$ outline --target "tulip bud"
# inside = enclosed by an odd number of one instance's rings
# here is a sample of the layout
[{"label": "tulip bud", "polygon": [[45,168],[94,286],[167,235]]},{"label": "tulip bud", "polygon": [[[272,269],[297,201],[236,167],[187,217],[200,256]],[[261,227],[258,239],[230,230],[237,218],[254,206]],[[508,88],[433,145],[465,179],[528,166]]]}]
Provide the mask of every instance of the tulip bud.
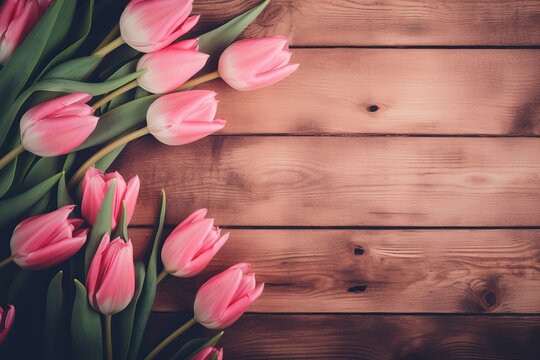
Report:
[{"label": "tulip bud", "polygon": [[97,311],[106,315],[113,315],[123,310],[131,301],[133,297],[135,289],[135,274],[133,258],[133,250],[131,241],[124,242],[119,236],[111,241],[108,232],[103,237],[89,268],[86,284],[90,304]]},{"label": "tulip bud", "polygon": [[5,65],[16,49],[29,33],[40,18],[46,11],[52,0],[5,0],[0,9],[0,64]]},{"label": "tulip bud", "polygon": [[137,65],[137,70],[147,69],[147,71],[137,79],[138,85],[142,88],[152,93],[160,94],[169,92],[179,87],[204,67],[209,55],[197,51],[198,49],[198,39],[193,39],[176,43],[157,51],[146,54],[140,59]]},{"label": "tulip bud", "polygon": [[97,217],[107,192],[113,181],[115,181],[115,187],[112,208],[112,228],[115,229],[122,216],[122,204],[126,205],[128,224],[133,215],[138,196],[140,185],[140,181],[138,176],[133,177],[127,184],[122,176],[117,172],[105,173],[98,169],[94,168],[89,168],[86,172],[82,182],[82,203],[81,207],[82,215],[89,224],[93,225]]},{"label": "tulip bud", "polygon": [[4,310],[0,307],[0,346],[4,343],[7,337],[14,322],[15,318],[15,307],[12,305],[8,305],[8,309],[4,314]]},{"label": "tulip bud", "polygon": [[99,118],[93,115],[94,110],[85,103],[91,99],[91,95],[83,93],[74,93],[47,101],[32,108],[23,115],[20,124],[21,141],[24,148],[29,151],[37,155],[44,157],[52,157],[69,153],[85,141],[95,128]]},{"label": "tulip bud", "polygon": [[15,263],[22,268],[29,269],[41,269],[48,268],[60,263],[74,255],[84,245],[89,229],[78,230],[83,223],[83,220],[74,218],[68,220],[68,217],[74,208],[74,205],[69,205],[52,212],[31,217],[18,224],[13,233],[10,243],[12,257]]},{"label": "tulip bud", "polygon": [[212,360],[213,358],[217,360],[222,360],[223,358],[223,348],[219,349],[219,350],[213,347],[206,347],[201,350],[197,353],[189,358],[191,360]]},{"label": "tulip bud", "polygon": [[288,41],[284,37],[274,36],[275,37],[251,38],[238,41],[229,46],[222,54],[219,60],[218,71],[223,80],[235,89],[243,91],[257,89],[274,84],[291,74],[298,68],[299,64],[288,64],[292,54],[289,50],[288,45]]},{"label": "tulip bud", "polygon": [[221,231],[217,226],[213,226],[214,219],[206,219],[207,209],[201,209],[196,211],[177,226],[167,238],[164,243],[161,255],[164,266],[167,272],[174,276],[182,278],[193,277],[202,271],[228,239],[229,233],[221,236]]},{"label": "tulip bud", "polygon": [[147,112],[147,122],[150,133],[161,142],[168,145],[181,145],[193,142],[202,138],[221,129],[225,126],[226,120],[214,119],[217,109],[216,92],[205,90],[192,90],[169,94],[160,97],[152,103]]},{"label": "tulip bud", "polygon": [[156,51],[165,47],[190,30],[198,22],[199,16],[194,16],[188,17],[192,10],[192,6],[193,0],[132,0],[126,7],[121,16],[119,24],[122,38],[129,45],[138,51],[147,53]]},{"label": "tulip bud", "polygon": [[197,293],[194,304],[194,309],[195,319],[203,326],[210,329],[221,329],[229,326],[233,323],[245,312],[249,305],[255,301],[261,294],[264,287],[264,282],[256,286],[255,274],[250,271],[250,264],[244,263],[240,263],[233,266],[221,273],[211,278],[201,287]]}]

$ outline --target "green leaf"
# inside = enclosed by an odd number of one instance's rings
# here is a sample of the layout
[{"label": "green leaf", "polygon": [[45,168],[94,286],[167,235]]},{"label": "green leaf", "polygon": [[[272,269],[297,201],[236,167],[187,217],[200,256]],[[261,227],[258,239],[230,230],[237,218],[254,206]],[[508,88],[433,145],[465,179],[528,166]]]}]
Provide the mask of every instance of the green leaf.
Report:
[{"label": "green leaf", "polygon": [[186,360],[191,358],[195,356],[199,352],[203,349],[209,347],[214,347],[219,341],[222,337],[225,332],[222,331],[210,339],[202,338],[192,340],[185,344],[173,357],[174,360]]},{"label": "green leaf", "polygon": [[124,85],[140,76],[146,70],[144,70],[118,78],[109,80],[101,83],[88,83],[64,79],[49,79],[34,84],[24,92],[17,98],[0,124],[0,145],[4,142],[7,133],[19,111],[27,100],[34,92],[39,91],[68,92],[66,93],[81,92],[85,92],[94,95],[100,95],[114,90]]},{"label": "green leaf", "polygon": [[30,208],[30,210],[25,213],[22,217],[27,218],[33,216],[42,214],[48,212],[50,208],[49,205],[52,196],[51,192],[47,192],[43,197]]},{"label": "green leaf", "polygon": [[128,230],[128,222],[127,209],[125,203],[122,203],[122,211],[120,220],[114,233],[111,238],[121,237],[126,243],[129,239]]},{"label": "green leaf", "polygon": [[199,38],[199,47],[200,51],[211,55],[212,57],[217,58],[247,27],[266,7],[269,4],[270,0],[265,0],[265,1],[244,13],[236,17],[220,27],[202,35]]},{"label": "green leaf", "polygon": [[146,121],[146,114],[149,107],[159,96],[157,95],[150,95],[121,105],[101,115],[100,119],[96,128],[85,142],[78,147],[76,151],[102,144],[115,138],[127,131],[142,124]]},{"label": "green leaf", "polygon": [[120,154],[125,147],[127,145],[122,145],[112,151],[97,162],[95,165],[96,168],[102,170],[102,171],[106,171],[109,167]]},{"label": "green leaf", "polygon": [[71,333],[73,354],[75,359],[86,360],[90,360],[103,359],[101,318],[99,314],[93,310],[88,301],[86,288],[78,280],[74,280],[75,284],[76,294],[72,312],[71,325]]},{"label": "green leaf", "polygon": [[66,185],[65,172],[63,172],[61,177],[58,182],[57,197],[57,208],[60,208],[64,206],[70,205],[75,203],[72,198]]},{"label": "green leaf", "polygon": [[[85,12],[82,15],[77,13],[77,29],[70,32],[76,32],[76,40],[69,46],[52,59],[38,77],[38,80],[42,78],[44,74],[49,78],[53,78],[55,76],[47,76],[50,69],[68,59],[79,49],[86,39],[91,29],[94,5],[94,0],[88,0],[86,3],[86,8],[82,8],[78,9]],[[78,70],[81,75],[85,72],[82,67]],[[71,77],[66,78],[74,80],[77,78]],[[98,59],[101,61],[102,58]]]},{"label": "green leaf", "polygon": [[121,312],[113,317],[113,336],[116,341],[114,345],[116,351],[115,358],[120,360],[127,359],[131,338],[133,324],[137,315],[136,312],[138,300],[142,292],[145,276],[145,267],[144,263],[136,260],[135,265],[136,287],[134,297],[128,306]]},{"label": "green leaf", "polygon": [[149,254],[145,278],[143,288],[137,304],[136,317],[134,321],[128,356],[128,359],[136,359],[141,343],[148,318],[150,314],[153,302],[155,297],[157,284],[157,256],[158,248],[163,231],[166,211],[166,196],[164,190],[162,190],[162,200],[159,218],[155,231],[152,248]]},{"label": "green leaf", "polygon": [[[107,111],[112,109],[133,99],[134,97],[135,89],[133,89],[112,99],[107,106]],[[136,71],[137,61],[135,60],[125,64],[117,70],[114,74],[109,77],[109,79],[112,79],[132,73]]]},{"label": "green leaf", "polygon": [[36,185],[46,179],[62,171],[62,167],[64,162],[64,158],[60,156],[56,157],[41,158],[33,164],[30,169],[23,181],[21,189],[24,191]]},{"label": "green leaf", "polygon": [[87,273],[93,257],[104,235],[111,232],[112,224],[112,209],[116,185],[116,181],[113,179],[102,203],[98,214],[87,239],[85,253],[85,273]]},{"label": "green leaf", "polygon": [[0,201],[0,226],[3,226],[15,220],[27,211],[39,201],[43,196],[49,192],[61,177],[62,173],[59,173],[47,179],[23,193],[14,197]]},{"label": "green leaf", "polygon": [[55,67],[43,76],[43,80],[54,79],[67,79],[71,80],[82,81],[88,78],[100,64],[103,58],[98,56],[86,56],[67,61]]},{"label": "green leaf", "polygon": [[[10,189],[15,179],[17,172],[17,166],[19,162],[19,156],[9,163],[4,168],[0,170],[0,198],[6,194]],[[3,156],[12,149],[14,149],[20,142],[18,132],[10,131],[10,137],[9,142],[5,151],[0,152],[1,156]]]},{"label": "green leaf", "polygon": [[67,357],[66,351],[65,340],[69,338],[67,331],[65,311],[67,308],[64,298],[64,294],[62,286],[62,280],[63,274],[60,270],[49,283],[45,308],[44,339],[44,353],[46,359],[62,359]]}]

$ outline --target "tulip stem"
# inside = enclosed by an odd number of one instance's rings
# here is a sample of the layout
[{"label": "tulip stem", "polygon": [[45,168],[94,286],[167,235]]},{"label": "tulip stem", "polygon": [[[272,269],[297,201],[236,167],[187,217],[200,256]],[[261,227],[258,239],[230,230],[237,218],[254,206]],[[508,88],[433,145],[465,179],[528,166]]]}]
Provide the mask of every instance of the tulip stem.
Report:
[{"label": "tulip stem", "polygon": [[92,55],[104,57],[105,56],[117,48],[125,43],[122,37],[120,36],[115,39],[106,45],[97,50],[92,53]]},{"label": "tulip stem", "polygon": [[1,170],[8,164],[12,161],[19,155],[25,151],[24,146],[20,145],[15,148],[9,152],[3,157],[0,160],[0,170]]},{"label": "tulip stem", "polygon": [[112,336],[112,319],[111,315],[105,315],[105,325],[106,355],[107,360],[113,360]]},{"label": "tulip stem", "polygon": [[119,138],[112,142],[107,145],[97,152],[86,161],[76,172],[71,179],[68,186],[72,189],[77,185],[84,175],[87,169],[94,165],[98,161],[100,160],[111,152],[119,147],[145,135],[149,134],[149,130],[147,126]]},{"label": "tulip stem", "polygon": [[160,283],[168,274],[168,273],[165,269],[161,271],[161,273],[157,276],[156,285]]},{"label": "tulip stem", "polygon": [[125,85],[108,94],[108,95],[99,100],[91,106],[95,110],[96,110],[110,101],[115,98],[123,94],[132,89],[137,88],[138,84],[137,80],[133,80]]},{"label": "tulip stem", "polygon": [[0,262],[0,269],[1,269],[7,266],[13,262],[13,258],[11,256],[1,261]]},{"label": "tulip stem", "polygon": [[173,341],[179,336],[195,324],[196,322],[195,318],[193,318],[187,322],[172,333],[154,348],[150,354],[145,357],[144,360],[150,360],[156,357],[157,354]]},{"label": "tulip stem", "polygon": [[209,73],[196,78],[190,80],[185,83],[173,91],[174,92],[182,91],[203,83],[207,82],[221,77],[217,70],[213,72]]},{"label": "tulip stem", "polygon": [[110,31],[102,41],[97,47],[94,51],[93,54],[94,54],[99,50],[111,42],[118,37],[119,33],[119,24],[116,24],[114,28]]}]

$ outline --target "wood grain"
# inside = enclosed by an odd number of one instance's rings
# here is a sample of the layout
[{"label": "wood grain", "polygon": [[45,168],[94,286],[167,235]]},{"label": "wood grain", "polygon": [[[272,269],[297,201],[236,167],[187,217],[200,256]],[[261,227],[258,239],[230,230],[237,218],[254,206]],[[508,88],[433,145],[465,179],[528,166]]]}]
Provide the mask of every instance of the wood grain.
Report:
[{"label": "wood grain", "polygon": [[200,86],[218,91],[220,102],[219,115],[229,121],[223,133],[234,134],[288,133],[293,134],[343,133],[396,134],[443,134],[540,135],[540,50],[485,50],[394,49],[295,49],[292,61],[301,64],[299,70],[289,78],[271,87],[255,91],[238,93],[220,80]]},{"label": "wood grain", "polygon": [[[289,37],[295,46],[345,46],[448,45],[531,45],[540,44],[540,7],[536,0],[482,0],[478,1],[458,0],[421,0],[417,1],[403,0],[374,1],[316,0],[272,0],[267,9],[246,32],[244,36],[283,35]],[[260,0],[205,0],[195,2],[194,13],[202,14],[199,31],[210,29],[258,4]]]},{"label": "wood grain", "polygon": [[[481,317],[447,316],[316,315],[271,315],[247,314],[227,330],[219,345],[224,347],[225,358],[238,360],[265,359],[333,359],[408,360],[426,359],[449,360],[475,359],[480,360],[518,360],[535,360],[540,358],[540,318],[536,317],[488,316]],[[145,338],[145,348],[146,352],[182,323],[184,319],[175,314],[153,314]],[[188,335],[202,334],[209,336],[216,332],[203,331],[199,326]],[[181,346],[183,339],[170,346],[173,351]]]},{"label": "wood grain", "polygon": [[[190,308],[197,288],[209,277],[237,262],[246,261],[252,264],[259,281],[267,283],[263,294],[250,311],[270,313],[275,312],[432,312],[479,313],[500,312],[540,313],[540,230],[371,230],[232,230],[230,240],[201,276],[193,280],[182,280],[172,277],[167,278],[160,286],[154,307],[154,311],[180,311]],[[137,257],[142,257],[145,245],[151,234],[150,229],[132,229],[131,234]]]},{"label": "wood grain", "polygon": [[540,138],[445,138],[373,137],[308,137],[272,136],[268,137],[218,136],[180,147],[167,147],[148,137],[129,145],[114,167],[127,177],[137,174],[141,177],[142,188],[132,224],[147,225],[153,222],[162,186],[168,192],[170,208],[167,218],[167,224],[176,224],[196,208],[208,207],[218,223],[224,225],[251,226],[538,226],[540,207]]}]

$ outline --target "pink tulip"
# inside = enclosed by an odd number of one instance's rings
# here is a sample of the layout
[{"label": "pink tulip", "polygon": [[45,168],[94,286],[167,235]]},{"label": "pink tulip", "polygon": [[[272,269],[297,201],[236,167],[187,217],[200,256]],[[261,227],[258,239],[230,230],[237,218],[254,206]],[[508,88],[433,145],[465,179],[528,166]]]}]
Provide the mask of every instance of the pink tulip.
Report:
[{"label": "pink tulip", "polygon": [[252,90],[268,86],[276,83],[296,71],[300,64],[288,64],[292,54],[289,50],[288,45],[288,40],[282,37],[274,36],[275,37],[251,38],[238,41],[229,46],[222,54],[219,60],[218,72],[225,82],[235,89],[243,91]]},{"label": "pink tulip", "polygon": [[193,0],[132,0],[126,7],[121,16],[119,24],[122,38],[129,45],[138,51],[147,53],[156,51],[162,49],[193,28],[198,21],[199,16],[194,16],[188,17],[192,10],[192,6]]},{"label": "pink tulip", "polygon": [[52,0],[5,0],[0,9],[0,64],[6,64],[11,56],[46,11]]},{"label": "pink tulip", "polygon": [[206,219],[207,209],[201,209],[196,211],[177,226],[167,238],[164,243],[161,255],[164,266],[167,272],[174,276],[182,278],[193,277],[202,271],[225,243],[229,237],[229,233],[221,236],[221,231],[217,226],[213,226],[215,219]]},{"label": "pink tulip", "polygon": [[7,337],[14,322],[15,318],[15,307],[12,305],[8,305],[8,309],[4,316],[4,311],[0,306],[0,346],[2,345]]},{"label": "pink tulip", "polygon": [[37,155],[44,157],[52,157],[69,153],[85,141],[95,128],[99,118],[93,115],[94,110],[85,103],[92,98],[89,94],[81,93],[74,93],[44,102],[32,108],[23,115],[20,124],[21,141],[24,148],[29,151]]},{"label": "pink tulip", "polygon": [[[213,347],[206,347],[188,359],[193,360],[211,360],[214,356],[216,360],[222,360],[223,358],[223,348],[219,349],[219,350]],[[215,357],[216,355],[217,353],[217,357]]]},{"label": "pink tulip", "polygon": [[217,109],[216,92],[205,90],[192,90],[169,94],[160,97],[152,103],[147,112],[147,122],[150,133],[161,142],[168,145],[181,145],[193,142],[202,138],[221,129],[225,126],[226,120],[214,119]]},{"label": "pink tulip", "polygon": [[84,245],[89,229],[79,229],[84,220],[74,218],[68,219],[68,217],[74,208],[74,205],[68,205],[52,212],[31,217],[18,224],[13,233],[10,244],[12,257],[15,263],[21,267],[27,269],[42,269],[51,267],[73,256]]},{"label": "pink tulip", "polygon": [[115,229],[122,216],[122,204],[126,205],[128,224],[133,215],[138,196],[140,185],[140,181],[138,176],[131,178],[127,184],[124,179],[118,172],[104,173],[100,170],[95,168],[89,168],[86,172],[82,182],[82,201],[81,210],[83,216],[90,225],[94,224],[100,209],[111,183],[115,180],[115,186],[112,210],[112,228]]},{"label": "pink tulip", "polygon": [[169,92],[177,88],[188,80],[203,68],[209,56],[208,55],[198,51],[198,39],[192,39],[173,44],[163,49],[150,53],[144,55],[139,61],[137,65],[137,70],[147,69],[147,71],[141,76],[137,80],[140,87],[152,93],[160,94]]},{"label": "pink tulip", "polygon": [[208,280],[198,291],[195,299],[194,306],[195,319],[203,326],[210,329],[224,328],[229,326],[233,323],[245,312],[249,305],[255,301],[261,294],[264,287],[264,282],[256,286],[255,274],[250,271],[250,264],[244,263],[240,263],[233,266]]},{"label": "pink tulip", "polygon": [[132,244],[130,240],[126,242],[119,237],[111,241],[108,232],[103,237],[89,268],[86,285],[90,304],[97,311],[107,315],[113,315],[123,310],[130,303],[135,291],[135,275]]}]

